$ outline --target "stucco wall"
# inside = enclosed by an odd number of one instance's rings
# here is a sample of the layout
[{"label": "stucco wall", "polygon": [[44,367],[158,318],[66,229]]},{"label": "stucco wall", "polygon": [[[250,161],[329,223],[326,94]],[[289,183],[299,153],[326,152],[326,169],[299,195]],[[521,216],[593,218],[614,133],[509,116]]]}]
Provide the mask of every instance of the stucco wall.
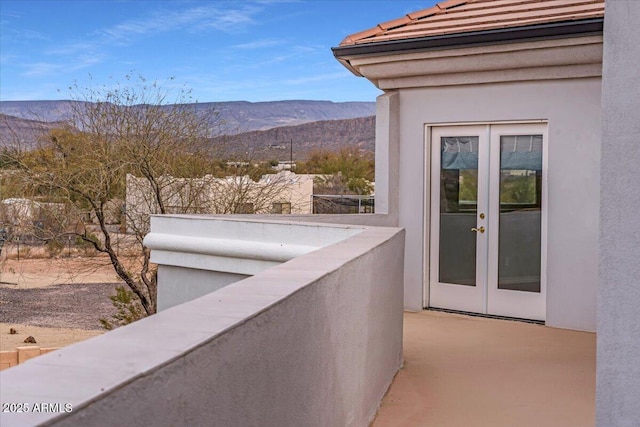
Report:
[{"label": "stucco wall", "polygon": [[425,125],[473,122],[487,123],[499,121],[548,120],[549,139],[548,144],[548,200],[549,208],[547,262],[547,325],[593,331],[596,325],[596,316],[599,198],[600,116],[600,77],[583,79],[493,84],[407,89],[399,90],[399,107],[400,113],[399,226],[407,229],[407,249],[405,257],[405,307],[418,311],[423,305],[423,277],[429,277],[423,269],[425,256],[424,241],[429,209],[425,181]]},{"label": "stucco wall", "polygon": [[[301,255],[340,241],[360,232],[363,228],[345,225],[327,226],[311,223],[282,221],[283,215],[270,215],[271,222],[263,221],[253,214],[244,216],[228,216],[158,215],[151,218],[151,232],[144,239],[145,245],[152,250],[151,261],[158,264],[158,309],[163,310],[207,294]],[[315,216],[301,216],[310,220]]]},{"label": "stucco wall", "polygon": [[637,426],[640,421],[640,194],[637,187],[640,182],[640,48],[640,1],[608,1],[606,7],[603,74],[603,114],[600,246],[600,285],[598,306],[596,416],[598,426]]},{"label": "stucco wall", "polygon": [[176,306],[128,326],[34,359],[22,365],[0,372],[0,392],[3,402],[31,402],[70,403],[73,409],[70,413],[0,414],[0,423],[3,427],[36,425],[43,422],[61,426],[97,426],[116,425],[139,426],[367,426],[374,416],[378,405],[402,362],[402,289],[404,230],[389,228],[364,228],[350,238],[298,257],[190,302]]},{"label": "stucco wall", "polygon": [[222,288],[223,287],[249,277],[248,275],[236,274],[232,273],[179,267],[168,265],[160,265],[158,268],[158,310],[161,311],[173,306],[178,305]]},{"label": "stucco wall", "polygon": [[400,122],[399,95],[395,92],[389,92],[377,97],[376,108],[375,176],[376,186],[375,213],[389,215],[390,224],[397,225],[397,220],[399,200],[399,177],[397,172],[399,168],[399,140],[400,132],[399,128]]}]

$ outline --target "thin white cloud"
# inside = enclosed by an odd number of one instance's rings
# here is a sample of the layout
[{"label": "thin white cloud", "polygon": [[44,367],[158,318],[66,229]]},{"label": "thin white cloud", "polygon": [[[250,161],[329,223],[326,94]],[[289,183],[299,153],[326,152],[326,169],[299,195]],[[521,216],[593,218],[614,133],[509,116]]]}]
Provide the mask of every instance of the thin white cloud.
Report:
[{"label": "thin white cloud", "polygon": [[292,47],[293,51],[299,54],[315,53],[319,51],[324,51],[326,48],[323,46],[298,45],[296,45]]},{"label": "thin white cloud", "polygon": [[255,0],[256,5],[257,4],[262,4],[269,5],[273,4],[292,3],[301,3],[301,0]]},{"label": "thin white cloud", "polygon": [[171,31],[179,29],[198,30],[214,29],[227,32],[236,32],[244,30],[247,26],[255,23],[254,17],[261,9],[249,4],[232,4],[237,7],[222,7],[215,3],[179,11],[157,10],[148,17],[124,22],[98,32],[105,37],[104,42],[112,42],[129,43],[133,37],[141,35],[154,34]]},{"label": "thin white cloud", "polygon": [[25,69],[20,75],[28,77],[38,77],[49,76],[53,74],[58,74],[67,73],[83,69],[102,62],[105,58],[101,55],[81,55],[71,60],[67,61],[64,63],[43,62],[29,63],[20,65]]},{"label": "thin white cloud", "polygon": [[276,46],[281,45],[286,42],[282,40],[268,39],[264,39],[262,40],[257,40],[250,42],[231,46],[232,49],[259,49],[263,48]]},{"label": "thin white cloud", "polygon": [[17,55],[11,54],[0,54],[0,64],[5,65],[11,64],[17,57]]},{"label": "thin white cloud", "polygon": [[191,85],[196,85],[200,93],[208,96],[208,99],[231,99],[237,96],[238,92],[251,93],[256,96],[265,96],[272,99],[283,99],[272,93],[275,87],[279,91],[289,91],[291,95],[280,94],[284,97],[293,96],[297,93],[322,82],[328,82],[352,77],[352,75],[346,70],[303,77],[285,79],[274,79],[266,77],[258,79],[254,78],[236,78],[230,79],[220,76],[198,74],[190,75],[187,79]]},{"label": "thin white cloud", "polygon": [[244,6],[236,10],[210,10],[212,19],[204,20],[195,27],[200,30],[205,30],[211,28],[222,31],[232,33],[242,32],[249,25],[257,23],[252,17],[260,10],[258,8],[247,5]]},{"label": "thin white cloud", "polygon": [[98,54],[91,55],[87,54],[85,55],[81,55],[76,58],[74,62],[70,64],[69,69],[72,71],[82,69],[103,62],[105,58],[104,55]]},{"label": "thin white cloud", "polygon": [[39,63],[23,64],[25,70],[22,74],[23,76],[32,77],[37,77],[49,75],[55,72],[59,72],[63,69],[64,65],[55,63],[37,62]]},{"label": "thin white cloud", "polygon": [[296,54],[286,54],[282,55],[274,55],[265,60],[255,62],[245,67],[248,68],[257,69],[262,68],[267,66],[284,62],[289,60],[297,56]]},{"label": "thin white cloud", "polygon": [[[94,40],[67,43],[48,49],[44,53],[52,56],[73,57],[64,59],[65,69],[70,70],[76,70],[96,64],[102,61],[106,55],[101,53],[103,47],[115,44],[127,45],[133,43],[137,36],[151,35],[181,29],[186,29],[190,31],[213,29],[232,32],[239,31],[254,23],[253,16],[260,10],[249,4],[245,4],[223,7],[217,4],[208,4],[179,11],[161,10],[156,10],[146,17],[139,19],[126,21],[92,34]],[[46,74],[47,70],[60,70],[64,66],[54,64],[52,61],[26,64],[25,76],[40,76]]]},{"label": "thin white cloud", "polygon": [[267,57],[267,59],[260,60],[256,60],[250,64],[244,65],[245,67],[255,69],[296,59],[297,60],[304,60],[300,58],[308,57],[309,55],[313,55],[319,52],[323,52],[323,49],[316,46],[293,45],[282,49],[272,55]]},{"label": "thin white cloud", "polygon": [[[45,50],[45,54],[50,56],[49,60],[19,64],[23,68],[22,77],[41,77],[57,73],[65,73],[93,66],[104,61],[106,57],[104,49],[115,44],[124,45],[132,44],[136,38],[177,30],[198,31],[222,31],[232,33],[242,32],[249,26],[257,24],[254,17],[263,9],[254,2],[250,3],[224,2],[226,3],[198,3],[196,7],[192,7],[180,10],[157,9],[138,19],[130,19],[88,35],[87,39],[58,44]],[[241,49],[255,49],[272,46],[283,42],[275,40],[257,40],[256,42],[235,46]],[[35,31],[26,31],[23,37],[46,39],[44,35]],[[3,63],[17,59],[5,54],[2,58]],[[276,62],[286,58],[274,58]]]},{"label": "thin white cloud", "polygon": [[19,30],[13,30],[11,35],[17,39],[28,40],[50,40],[50,37],[40,32],[32,30],[24,29]]},{"label": "thin white cloud", "polygon": [[22,45],[34,41],[49,41],[51,38],[44,33],[28,29],[20,29],[10,28],[11,23],[4,21],[0,27],[2,27],[1,32],[3,40],[3,44]]},{"label": "thin white cloud", "polygon": [[44,53],[50,55],[72,55],[80,52],[84,52],[96,49],[98,45],[96,43],[86,42],[79,42],[75,43],[70,43],[46,50]]}]

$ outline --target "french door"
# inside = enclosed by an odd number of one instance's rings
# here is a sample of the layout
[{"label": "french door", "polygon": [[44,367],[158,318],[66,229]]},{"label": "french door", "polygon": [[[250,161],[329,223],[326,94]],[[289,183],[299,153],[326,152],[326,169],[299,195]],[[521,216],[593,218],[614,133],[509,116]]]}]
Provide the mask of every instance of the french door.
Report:
[{"label": "french door", "polygon": [[545,320],[546,294],[544,251],[545,243],[544,234],[546,205],[543,176],[543,154],[546,147],[546,125],[542,123],[430,127],[431,158],[429,294],[429,306],[478,313],[541,320]]}]

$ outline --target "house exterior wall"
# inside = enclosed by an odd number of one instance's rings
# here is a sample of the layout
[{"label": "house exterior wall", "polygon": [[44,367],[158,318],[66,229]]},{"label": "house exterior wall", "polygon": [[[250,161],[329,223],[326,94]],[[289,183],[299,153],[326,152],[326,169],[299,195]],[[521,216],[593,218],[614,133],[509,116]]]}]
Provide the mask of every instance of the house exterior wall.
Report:
[{"label": "house exterior wall", "polygon": [[[547,260],[547,325],[590,331],[595,330],[596,316],[599,198],[600,121],[601,113],[600,103],[601,79],[597,77],[586,78],[403,89],[398,90],[399,125],[398,129],[399,151],[399,214],[398,226],[406,228],[405,279],[405,307],[412,310],[421,310],[429,291],[422,288],[427,276],[426,229],[429,220],[428,183],[423,177],[429,176],[425,156],[426,142],[425,125],[538,120],[548,120],[548,244],[546,248]],[[381,104],[392,106],[384,97]]]},{"label": "house exterior wall", "polygon": [[31,229],[34,221],[44,221],[50,218],[62,218],[65,214],[65,205],[60,203],[39,202],[31,199],[21,198],[8,198],[0,201],[0,224],[12,225],[20,230],[27,230]]},{"label": "house exterior wall", "polygon": [[[232,176],[224,178],[217,178],[210,175],[199,178],[178,178],[167,176],[159,178],[161,193],[167,214],[226,214],[242,212],[244,205],[250,206],[247,213],[271,213],[274,203],[290,203],[290,214],[310,214],[312,206],[311,200],[313,192],[313,175],[299,174],[283,171],[276,174],[263,175],[259,181],[255,182],[248,176]],[[146,178],[139,178],[127,173],[126,182],[126,194],[125,213],[128,232],[137,232],[143,235],[148,232],[149,215],[160,212],[158,204],[150,184]]]},{"label": "house exterior wall", "polygon": [[603,73],[603,119],[601,175],[600,276],[597,342],[596,421],[598,426],[637,426],[640,419],[640,331],[640,221],[640,194],[637,189],[640,178],[639,162],[640,158],[640,75],[638,69],[640,62],[640,3],[635,0],[623,1],[608,1],[606,8]]}]

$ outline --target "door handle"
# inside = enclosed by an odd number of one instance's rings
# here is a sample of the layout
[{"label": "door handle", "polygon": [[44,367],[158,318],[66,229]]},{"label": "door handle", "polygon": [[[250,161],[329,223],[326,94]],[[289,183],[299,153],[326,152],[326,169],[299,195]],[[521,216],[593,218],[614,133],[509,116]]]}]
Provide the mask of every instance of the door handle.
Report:
[{"label": "door handle", "polygon": [[483,226],[478,227],[480,228],[471,228],[471,231],[474,232],[484,233],[485,231],[485,227]]}]

